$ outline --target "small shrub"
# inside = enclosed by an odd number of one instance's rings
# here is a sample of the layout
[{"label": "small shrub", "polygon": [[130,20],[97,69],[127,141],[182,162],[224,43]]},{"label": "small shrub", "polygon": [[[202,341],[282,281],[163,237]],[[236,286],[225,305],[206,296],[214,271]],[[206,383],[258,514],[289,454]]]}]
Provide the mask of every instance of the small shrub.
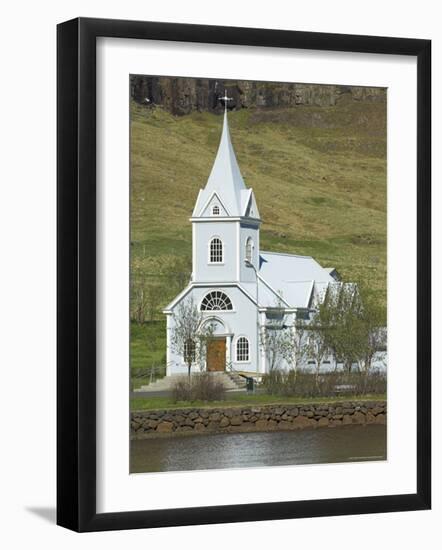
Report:
[{"label": "small shrub", "polygon": [[187,401],[191,402],[199,400],[200,401],[218,401],[224,399],[226,390],[222,382],[209,373],[193,374],[190,379],[186,377],[185,379],[176,381],[172,389],[172,398],[174,402],[181,401]]},{"label": "small shrub", "polygon": [[191,401],[192,393],[192,386],[190,381],[186,378],[186,379],[176,381],[172,389],[172,398],[174,402],[181,401]]},{"label": "small shrub", "polygon": [[262,385],[266,392],[271,395],[279,395],[284,385],[284,380],[283,380],[285,373],[277,369],[275,369],[264,375],[262,379]]},{"label": "small shrub", "polygon": [[265,392],[272,395],[286,396],[311,397],[329,397],[337,395],[347,395],[382,394],[386,392],[386,373],[379,371],[373,371],[367,376],[363,373],[332,372],[321,373],[317,379],[315,374],[310,371],[300,369],[296,372],[293,370],[286,372],[279,370],[275,370],[267,374],[263,378],[263,387]]},{"label": "small shrub", "polygon": [[373,394],[386,393],[387,389],[387,380],[386,373],[379,370],[374,370],[367,378],[365,384],[362,384],[362,389],[364,393]]},{"label": "small shrub", "polygon": [[222,382],[214,376],[213,376],[208,373],[203,373],[195,376],[192,379],[194,400],[213,401],[222,400],[225,396],[225,388]]}]

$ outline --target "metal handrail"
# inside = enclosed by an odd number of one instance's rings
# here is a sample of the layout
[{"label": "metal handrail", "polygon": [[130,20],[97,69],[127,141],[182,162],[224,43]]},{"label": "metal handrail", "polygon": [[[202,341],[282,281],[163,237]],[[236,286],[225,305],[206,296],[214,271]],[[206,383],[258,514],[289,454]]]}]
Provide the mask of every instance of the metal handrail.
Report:
[{"label": "metal handrail", "polygon": [[233,363],[231,360],[230,362],[226,362],[226,370],[230,370],[231,372],[235,372],[237,374],[241,376],[241,374],[234,368]]},{"label": "metal handrail", "polygon": [[226,370],[230,370],[232,372],[245,379],[252,378],[258,378],[258,379],[262,377],[262,373],[257,373],[256,372],[257,376],[255,376],[252,374],[245,374],[239,371],[234,368],[232,362],[228,362],[230,363],[226,363]]}]

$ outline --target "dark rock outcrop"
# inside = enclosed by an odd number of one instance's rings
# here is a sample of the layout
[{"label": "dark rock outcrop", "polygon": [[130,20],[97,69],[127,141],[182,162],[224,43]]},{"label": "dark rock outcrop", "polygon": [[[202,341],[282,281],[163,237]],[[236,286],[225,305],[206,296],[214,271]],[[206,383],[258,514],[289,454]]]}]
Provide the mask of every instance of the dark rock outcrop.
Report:
[{"label": "dark rock outcrop", "polygon": [[332,106],[341,101],[355,101],[386,102],[386,89],[382,88],[356,87],[347,86],[289,83],[268,83],[264,82],[165,77],[137,75],[130,75],[130,90],[131,98],[138,103],[147,107],[158,105],[175,115],[184,115],[196,111],[222,112],[225,102],[221,99],[225,91],[231,99],[228,103],[228,110],[237,110],[250,107],[276,108],[291,107],[299,105]]}]

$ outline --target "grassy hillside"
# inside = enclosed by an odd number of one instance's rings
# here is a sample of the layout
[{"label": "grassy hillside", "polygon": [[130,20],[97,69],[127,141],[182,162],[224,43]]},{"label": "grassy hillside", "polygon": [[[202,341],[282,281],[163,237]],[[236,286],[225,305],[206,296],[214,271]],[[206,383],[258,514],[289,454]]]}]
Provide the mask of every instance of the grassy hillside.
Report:
[{"label": "grassy hillside", "polygon": [[[385,303],[386,297],[386,104],[349,101],[344,99],[334,107],[299,106],[289,109],[271,110],[245,109],[229,114],[231,136],[245,183],[254,190],[263,222],[261,230],[261,249],[309,255],[314,257],[325,267],[334,266],[346,280],[369,279]],[[205,185],[215,156],[221,132],[222,117],[208,113],[195,113],[177,118],[159,108],[150,109],[131,102],[131,234],[132,270],[134,284],[141,279],[149,294],[149,317],[159,319],[161,308],[185,285],[191,257],[191,225],[189,220],[199,189]]]}]

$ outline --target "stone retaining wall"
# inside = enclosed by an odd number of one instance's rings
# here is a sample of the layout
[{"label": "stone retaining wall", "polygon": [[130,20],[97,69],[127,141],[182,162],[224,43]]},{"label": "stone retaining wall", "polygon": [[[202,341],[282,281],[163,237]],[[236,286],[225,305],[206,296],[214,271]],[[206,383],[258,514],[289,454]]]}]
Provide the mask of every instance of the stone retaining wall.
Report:
[{"label": "stone retaining wall", "polygon": [[193,408],[131,412],[131,437],[135,439],[185,434],[199,434],[216,433],[274,431],[304,429],[312,429],[326,427],[330,428],[344,425],[379,424],[386,424],[387,406],[385,401],[354,401],[328,404],[327,403],[303,405],[274,405],[222,408]]}]

